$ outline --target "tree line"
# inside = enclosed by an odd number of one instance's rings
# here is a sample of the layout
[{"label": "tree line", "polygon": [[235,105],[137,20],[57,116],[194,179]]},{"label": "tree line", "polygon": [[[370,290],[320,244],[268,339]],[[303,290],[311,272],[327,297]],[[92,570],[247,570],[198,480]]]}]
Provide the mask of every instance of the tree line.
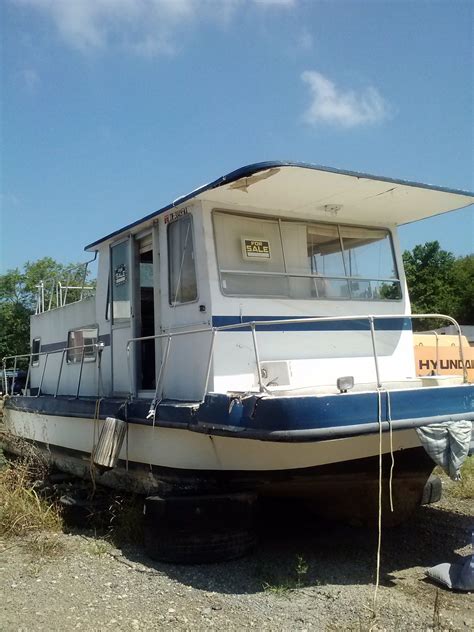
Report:
[{"label": "tree line", "polygon": [[[452,253],[442,249],[437,240],[413,247],[413,251],[404,251],[403,258],[413,313],[440,313],[450,315],[462,324],[474,324],[474,255],[457,257]],[[29,322],[31,314],[35,313],[37,298],[37,287],[41,282],[55,278],[64,280],[69,277],[71,285],[81,285],[83,272],[76,264],[61,264],[48,256],[35,262],[27,262],[21,270],[17,268],[9,270],[0,277],[0,358],[9,355],[28,353],[30,349]],[[431,328],[439,323],[424,323],[424,328]],[[69,298],[74,299],[74,294]]]}]

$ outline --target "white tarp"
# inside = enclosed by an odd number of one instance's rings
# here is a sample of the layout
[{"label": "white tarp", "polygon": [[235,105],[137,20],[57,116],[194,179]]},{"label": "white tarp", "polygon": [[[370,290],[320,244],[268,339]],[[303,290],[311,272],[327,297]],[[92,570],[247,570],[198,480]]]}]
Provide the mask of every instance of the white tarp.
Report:
[{"label": "white tarp", "polygon": [[454,480],[460,480],[461,476],[460,469],[469,452],[472,432],[472,422],[467,420],[462,420],[458,421],[450,421],[421,427],[417,429],[418,436],[422,444],[426,451],[436,464],[442,467],[445,472]]}]

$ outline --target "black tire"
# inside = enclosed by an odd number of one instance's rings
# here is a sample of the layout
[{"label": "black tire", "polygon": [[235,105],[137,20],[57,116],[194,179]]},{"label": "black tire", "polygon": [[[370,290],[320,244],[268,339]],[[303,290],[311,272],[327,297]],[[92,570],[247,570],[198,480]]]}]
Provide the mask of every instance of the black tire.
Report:
[{"label": "black tire", "polygon": [[255,544],[256,540],[253,529],[256,500],[256,495],[252,493],[243,492],[239,493],[166,497],[153,496],[145,499],[144,541],[147,554],[153,559],[161,561],[179,563],[209,563],[232,559],[245,555]]},{"label": "black tire", "polygon": [[248,553],[256,545],[256,535],[248,529],[208,533],[188,532],[175,533],[162,531],[158,532],[149,525],[145,525],[144,536],[146,553],[152,559],[165,562],[184,564],[196,564],[220,562],[241,557]]},{"label": "black tire", "polygon": [[238,493],[166,497],[152,496],[145,499],[144,515],[146,523],[154,524],[157,529],[179,530],[184,529],[188,530],[192,526],[192,531],[221,531],[248,528],[253,525],[257,496],[253,493],[242,492]]}]

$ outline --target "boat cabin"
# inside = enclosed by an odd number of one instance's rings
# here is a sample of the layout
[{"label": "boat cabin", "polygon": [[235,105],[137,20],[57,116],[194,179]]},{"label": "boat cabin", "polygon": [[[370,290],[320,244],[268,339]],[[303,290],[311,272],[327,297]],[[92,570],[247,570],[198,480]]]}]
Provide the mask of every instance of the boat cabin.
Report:
[{"label": "boat cabin", "polygon": [[262,391],[293,395],[322,392],[337,393],[346,387],[364,390],[375,384],[419,384],[415,370],[410,306],[396,226],[473,203],[473,198],[463,192],[309,165],[276,162],[255,164],[230,173],[159,210],[88,245],[85,249],[99,258],[95,295],[81,293],[80,300],[39,301],[38,313],[31,317],[31,387],[44,394],[202,401],[207,393],[243,394]]}]

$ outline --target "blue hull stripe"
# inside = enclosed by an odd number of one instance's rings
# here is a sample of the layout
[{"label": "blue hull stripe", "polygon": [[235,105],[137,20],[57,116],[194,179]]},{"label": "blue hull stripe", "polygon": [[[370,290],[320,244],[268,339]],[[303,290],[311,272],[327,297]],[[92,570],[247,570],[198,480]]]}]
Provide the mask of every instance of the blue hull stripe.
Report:
[{"label": "blue hull stripe", "polygon": [[[367,319],[354,319],[352,320],[312,322],[298,322],[294,324],[287,324],[283,325],[277,324],[273,325],[257,326],[257,330],[262,331],[370,331],[370,326]],[[303,318],[300,316],[259,316],[212,316],[212,327],[218,327],[256,321],[273,321],[295,319]],[[375,329],[378,331],[394,331],[411,330],[411,321],[409,317],[401,319],[391,318],[375,320]],[[249,331],[245,328],[236,331]]]},{"label": "blue hull stripe", "polygon": [[[339,395],[303,397],[266,397],[252,396],[230,403],[233,398],[225,394],[208,394],[203,404],[184,406],[182,402],[164,400],[157,406],[155,423],[147,417],[151,402],[147,400],[126,401],[109,398],[101,399],[100,418],[110,416],[128,420],[133,423],[183,429],[219,435],[271,441],[306,441],[331,439],[343,436],[354,436],[378,432],[378,392],[362,393],[349,393]],[[456,419],[474,419],[474,385],[413,389],[390,392],[390,407],[387,392],[381,392],[383,431],[388,431],[389,408],[394,430]],[[8,398],[5,403],[5,408],[40,414],[81,418],[94,418],[96,398],[55,397],[46,395],[37,398],[19,396]]]}]

